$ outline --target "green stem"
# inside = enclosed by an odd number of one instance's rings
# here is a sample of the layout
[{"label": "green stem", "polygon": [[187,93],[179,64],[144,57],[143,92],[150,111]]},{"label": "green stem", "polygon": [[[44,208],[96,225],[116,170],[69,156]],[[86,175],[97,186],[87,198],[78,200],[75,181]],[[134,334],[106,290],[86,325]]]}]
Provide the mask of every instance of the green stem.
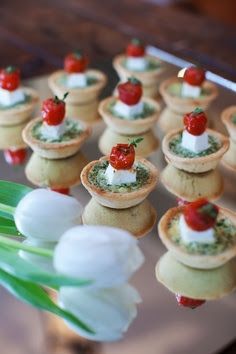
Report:
[{"label": "green stem", "polygon": [[0,211],[6,212],[7,214],[14,215],[15,209],[15,207],[14,207],[0,203]]},{"label": "green stem", "polygon": [[11,247],[15,249],[23,250],[40,256],[48,257],[52,258],[53,256],[53,251],[51,250],[37,247],[28,245],[11,239],[9,239],[3,236],[0,236],[0,244]]}]

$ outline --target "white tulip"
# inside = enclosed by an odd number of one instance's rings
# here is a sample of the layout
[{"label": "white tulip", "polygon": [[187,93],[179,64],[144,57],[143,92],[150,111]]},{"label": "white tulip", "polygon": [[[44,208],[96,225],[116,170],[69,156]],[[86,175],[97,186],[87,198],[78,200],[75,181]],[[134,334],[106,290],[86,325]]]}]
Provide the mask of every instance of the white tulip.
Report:
[{"label": "white tulip", "polygon": [[50,190],[42,189],[35,189],[27,194],[26,196],[21,199],[17,206],[14,214],[14,218],[17,229],[25,236],[30,239],[35,239],[39,241],[54,242],[58,241],[64,232],[70,228],[81,223],[82,206],[76,199]]},{"label": "white tulip", "polygon": [[101,341],[112,341],[120,339],[127,330],[130,324],[137,315],[137,311],[136,304],[142,301],[136,289],[128,284],[124,284],[118,288],[94,289],[67,287],[61,288],[59,294],[59,301],[61,306],[68,311],[72,313],[94,330],[95,334],[91,334],[77,327],[67,321],[68,326],[74,330],[80,335],[92,340]]},{"label": "white tulip", "polygon": [[59,273],[74,277],[93,280],[92,287],[100,288],[111,287],[121,284],[127,281],[131,276],[142,264],[144,260],[144,256],[138,246],[137,241],[129,232],[121,229],[105,226],[101,226],[81,225],[68,230],[61,238],[55,249],[54,256],[54,267]]}]

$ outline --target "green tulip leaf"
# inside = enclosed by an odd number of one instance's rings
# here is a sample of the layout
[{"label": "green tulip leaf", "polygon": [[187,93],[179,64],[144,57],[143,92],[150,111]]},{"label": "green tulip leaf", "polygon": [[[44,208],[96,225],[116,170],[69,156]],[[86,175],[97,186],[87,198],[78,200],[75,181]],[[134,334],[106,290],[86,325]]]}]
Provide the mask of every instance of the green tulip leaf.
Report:
[{"label": "green tulip leaf", "polygon": [[16,237],[23,237],[19,232],[16,227],[14,221],[0,216],[0,235],[1,233],[3,234],[10,235]]},{"label": "green tulip leaf", "polygon": [[76,286],[80,287],[82,286],[86,286],[92,283],[93,281],[76,278],[69,277],[55,272],[46,270],[39,266],[25,260],[19,256],[18,250],[14,249],[10,247],[1,245],[0,248],[0,268],[10,274],[19,278],[46,286],[56,289],[62,286]]},{"label": "green tulip leaf", "polygon": [[90,333],[95,333],[92,329],[72,314],[61,308],[55,304],[44,289],[38,285],[31,282],[20,279],[11,275],[4,271],[5,270],[0,269],[0,284],[6,288],[11,293],[16,297],[21,300],[41,310],[50,312],[60,317],[78,327]]},{"label": "green tulip leaf", "polygon": [[16,207],[19,202],[25,195],[31,191],[33,189],[29,187],[24,185],[12,182],[1,180],[0,181],[0,203],[13,207]]}]

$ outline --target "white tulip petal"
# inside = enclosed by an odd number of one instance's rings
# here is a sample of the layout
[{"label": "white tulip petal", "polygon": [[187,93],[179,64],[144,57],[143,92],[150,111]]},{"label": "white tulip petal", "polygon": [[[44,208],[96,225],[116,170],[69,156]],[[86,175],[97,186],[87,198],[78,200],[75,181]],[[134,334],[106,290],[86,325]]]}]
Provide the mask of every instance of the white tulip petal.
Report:
[{"label": "white tulip petal", "polygon": [[14,216],[15,222],[18,229],[23,235],[29,238],[50,241],[58,241],[59,239],[66,230],[81,223],[82,206],[77,200],[71,197],[63,195],[59,193],[44,189],[35,189],[22,198],[16,208]]},{"label": "white tulip petal", "polygon": [[94,280],[93,287],[112,287],[127,281],[132,275],[144,262],[144,257],[137,244],[137,240],[128,232],[124,230],[105,226],[91,226],[85,225],[75,227],[69,230],[64,234],[55,248],[54,257],[54,267],[60,273],[70,276]]},{"label": "white tulip petal", "polygon": [[111,341],[120,339],[131,323],[137,314],[136,304],[140,302],[140,296],[136,289],[128,284],[124,284],[118,288],[102,289],[92,289],[65,287],[61,288],[59,295],[59,299],[61,306],[72,313],[83,321],[93,329],[96,333],[93,335],[87,333],[79,328],[75,328],[74,326],[67,322],[70,327],[80,334],[90,339],[104,341]]}]

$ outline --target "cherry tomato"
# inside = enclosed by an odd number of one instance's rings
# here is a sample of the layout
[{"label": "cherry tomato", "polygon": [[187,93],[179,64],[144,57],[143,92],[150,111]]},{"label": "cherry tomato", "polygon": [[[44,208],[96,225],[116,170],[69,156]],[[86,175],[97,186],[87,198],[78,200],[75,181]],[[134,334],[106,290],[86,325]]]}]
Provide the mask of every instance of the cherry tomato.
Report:
[{"label": "cherry tomato", "polygon": [[57,192],[61,194],[68,195],[70,195],[70,188],[51,188],[51,190]]},{"label": "cherry tomato", "polygon": [[197,67],[191,66],[185,70],[184,77],[183,76],[184,81],[193,86],[201,86],[201,85],[205,79],[205,70],[199,67]]},{"label": "cherry tomato", "polygon": [[196,108],[193,112],[189,113],[187,113],[184,117],[183,122],[184,120],[184,125],[187,131],[191,134],[197,136],[203,134],[206,129],[207,125],[207,118],[203,110],[199,108]]},{"label": "cherry tomato", "polygon": [[143,57],[145,54],[145,48],[141,41],[138,39],[132,39],[130,43],[128,45],[126,49],[126,55],[132,57]]},{"label": "cherry tomato", "polygon": [[60,125],[63,120],[65,116],[65,100],[68,94],[67,92],[62,99],[59,99],[56,95],[54,98],[50,98],[43,101],[42,110],[42,117],[44,122],[45,122],[49,125]]},{"label": "cherry tomato", "polygon": [[195,299],[190,298],[183,296],[179,294],[176,294],[176,299],[179,305],[182,306],[187,307],[193,309],[202,305],[206,302],[205,300]]},{"label": "cherry tomato", "polygon": [[9,66],[4,69],[1,69],[0,72],[0,87],[9,91],[13,91],[17,89],[19,87],[20,83],[20,73],[19,69],[13,66]]},{"label": "cherry tomato", "polygon": [[135,152],[134,145],[132,144],[118,144],[112,148],[109,161],[112,167],[118,170],[121,169],[130,169],[132,166],[134,162],[135,158]]},{"label": "cherry tomato", "polygon": [[88,64],[88,57],[82,54],[83,53],[79,51],[77,52],[71,53],[66,56],[64,62],[64,68],[67,73],[82,73],[86,71]]},{"label": "cherry tomato", "polygon": [[119,99],[124,103],[131,106],[137,104],[140,100],[141,99],[143,90],[142,89],[142,85],[140,81],[134,78],[129,78],[127,82],[119,84],[118,87],[118,91]]},{"label": "cherry tomato", "polygon": [[4,155],[6,162],[7,162],[11,165],[19,165],[24,163],[26,159],[27,155],[27,149],[21,148],[23,149],[16,149],[18,150],[12,149],[4,150]]}]

